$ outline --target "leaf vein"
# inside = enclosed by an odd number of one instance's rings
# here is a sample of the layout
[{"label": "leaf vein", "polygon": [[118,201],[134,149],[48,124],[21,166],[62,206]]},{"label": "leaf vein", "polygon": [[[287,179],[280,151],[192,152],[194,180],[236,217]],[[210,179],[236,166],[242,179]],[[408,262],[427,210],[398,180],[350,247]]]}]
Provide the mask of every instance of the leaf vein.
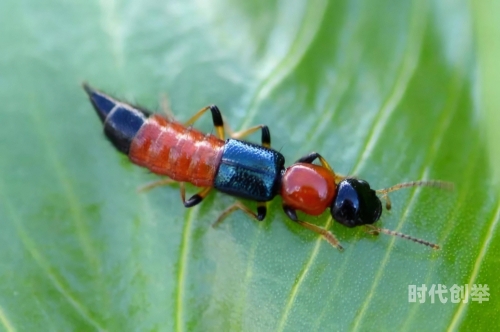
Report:
[{"label": "leaf vein", "polygon": [[[469,288],[476,280],[480,269],[485,256],[487,252],[490,247],[491,241],[493,237],[496,233],[497,228],[500,223],[500,205],[498,205],[493,218],[486,224],[489,224],[488,232],[484,241],[482,241],[483,245],[482,245],[475,262],[474,267],[468,282]],[[467,304],[461,301],[457,310],[453,316],[450,324],[447,331],[456,331],[459,323],[460,323],[464,314]]]},{"label": "leaf vein", "polygon": [[7,331],[11,332],[15,332],[16,330],[8,318],[4,311],[2,306],[0,306],[0,320]]},{"label": "leaf vein", "polygon": [[189,252],[191,248],[191,243],[190,239],[193,221],[197,214],[199,207],[195,207],[188,210],[185,220],[179,254],[179,265],[177,277],[177,286],[175,300],[176,313],[175,318],[175,330],[180,332],[184,331],[183,325],[184,317],[184,299],[186,283],[187,269],[187,263],[189,256]]},{"label": "leaf vein", "polygon": [[50,265],[47,260],[40,252],[36,245],[26,232],[19,217],[12,206],[7,196],[4,192],[0,192],[7,207],[7,211],[11,216],[20,238],[26,248],[34,260],[50,280],[54,286],[80,315],[82,317],[93,326],[102,331],[104,329],[90,314],[81,302],[76,299],[66,287],[60,277],[51,271]]},{"label": "leaf vein", "polygon": [[328,3],[326,0],[312,0],[313,3],[307,6],[307,10],[301,26],[288,52],[281,60],[258,85],[252,97],[244,120],[239,130],[250,126],[258,111],[258,103],[265,98],[289,75],[302,59],[318,31],[323,21]]}]

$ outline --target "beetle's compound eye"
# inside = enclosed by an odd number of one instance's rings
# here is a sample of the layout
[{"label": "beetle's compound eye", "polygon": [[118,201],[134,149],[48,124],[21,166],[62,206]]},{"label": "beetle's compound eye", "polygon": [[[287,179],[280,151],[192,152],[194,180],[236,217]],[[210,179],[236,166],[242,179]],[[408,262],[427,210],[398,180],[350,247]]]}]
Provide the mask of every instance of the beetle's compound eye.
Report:
[{"label": "beetle's compound eye", "polygon": [[354,227],[367,224],[373,224],[380,218],[382,211],[382,207],[381,202],[374,190],[372,190],[367,182],[359,179],[350,178],[341,181],[338,185],[336,199],[332,202],[331,209],[331,214],[334,219],[340,223],[348,227]]}]

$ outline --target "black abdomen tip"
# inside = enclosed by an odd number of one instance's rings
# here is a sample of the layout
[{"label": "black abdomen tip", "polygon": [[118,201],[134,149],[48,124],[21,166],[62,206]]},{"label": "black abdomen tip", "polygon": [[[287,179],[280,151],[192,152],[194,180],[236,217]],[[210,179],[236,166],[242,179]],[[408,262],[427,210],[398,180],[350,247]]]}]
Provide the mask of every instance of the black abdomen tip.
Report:
[{"label": "black abdomen tip", "polygon": [[88,96],[94,108],[102,122],[104,122],[106,118],[113,109],[118,103],[118,102],[109,96],[91,87],[85,82],[82,85]]},{"label": "black abdomen tip", "polygon": [[128,154],[133,139],[146,120],[145,115],[136,109],[120,106],[114,110],[106,120],[104,128],[105,134],[118,150],[126,154]]},{"label": "black abdomen tip", "polygon": [[110,96],[91,87],[87,83],[83,83],[82,85],[99,117],[104,124],[104,131],[107,137],[119,151],[128,154],[133,139],[144,123],[149,115],[147,111],[131,105],[127,103],[118,101]]}]

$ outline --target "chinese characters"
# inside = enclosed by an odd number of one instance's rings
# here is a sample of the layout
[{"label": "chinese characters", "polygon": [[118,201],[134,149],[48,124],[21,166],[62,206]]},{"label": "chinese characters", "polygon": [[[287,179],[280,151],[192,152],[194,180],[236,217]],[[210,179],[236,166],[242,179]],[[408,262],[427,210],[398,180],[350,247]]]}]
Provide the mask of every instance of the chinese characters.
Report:
[{"label": "chinese characters", "polygon": [[470,301],[480,303],[489,301],[489,288],[487,284],[474,284],[469,288],[468,284],[461,286],[454,284],[448,289],[446,285],[440,284],[432,284],[429,289],[424,283],[420,286],[414,285],[408,285],[408,302],[413,303],[419,302],[420,303],[425,303],[428,299],[431,304],[433,304],[438,300],[443,304],[448,302],[448,300],[452,303],[457,303],[461,302],[466,303]]}]

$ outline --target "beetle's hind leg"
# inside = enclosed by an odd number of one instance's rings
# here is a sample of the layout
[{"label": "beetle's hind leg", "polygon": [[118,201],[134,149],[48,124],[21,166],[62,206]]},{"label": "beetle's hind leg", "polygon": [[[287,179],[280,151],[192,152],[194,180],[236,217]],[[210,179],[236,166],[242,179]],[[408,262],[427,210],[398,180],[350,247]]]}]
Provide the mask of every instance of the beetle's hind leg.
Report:
[{"label": "beetle's hind leg", "polygon": [[221,139],[222,140],[224,140],[225,135],[224,134],[224,124],[221,113],[217,106],[215,105],[208,105],[210,106],[206,106],[201,109],[195,114],[186,122],[185,123],[186,126],[190,126],[202,116],[206,111],[210,110],[212,115],[213,124],[215,128],[217,133],[217,137]]},{"label": "beetle's hind leg", "polygon": [[236,132],[233,131],[230,127],[224,120],[222,115],[219,109],[216,105],[211,105],[202,108],[196,113],[187,121],[185,123],[186,126],[190,126],[202,116],[206,111],[210,110],[212,115],[213,124],[216,130],[218,138],[223,140],[225,137],[225,133],[227,132],[231,138],[237,139],[241,139],[255,132],[260,129],[262,130],[262,137],[261,139],[263,147],[270,148],[271,142],[270,132],[267,125],[260,125],[254,126],[250,128]]},{"label": "beetle's hind leg", "polygon": [[267,148],[271,148],[271,138],[269,129],[267,125],[258,125],[238,132],[230,132],[230,136],[235,139],[241,139],[259,130],[260,129],[262,130],[261,141],[261,145]]},{"label": "beetle's hind leg", "polygon": [[257,213],[254,212],[249,208],[239,201],[237,201],[224,210],[218,218],[212,225],[213,227],[217,227],[220,223],[232,213],[238,210],[242,211],[252,218],[258,221],[262,221],[266,215],[266,202],[259,202],[258,205]]},{"label": "beetle's hind leg", "polygon": [[175,120],[175,116],[173,112],[172,111],[169,99],[166,93],[161,93],[159,98],[160,108],[163,114],[164,115],[165,115],[168,120],[171,121]]},{"label": "beetle's hind leg", "polygon": [[140,192],[144,192],[160,186],[165,186],[174,184],[179,183],[180,188],[180,192],[181,198],[185,207],[190,207],[194,206],[198,204],[208,195],[212,188],[213,187],[208,187],[203,189],[196,194],[192,196],[187,200],[185,198],[185,186],[184,182],[180,182],[167,178],[168,179],[163,179],[152,182],[145,185],[137,189]]},{"label": "beetle's hind leg", "polygon": [[187,201],[185,198],[185,187],[184,182],[180,182],[180,190],[181,198],[185,207],[187,208],[192,207],[200,203],[209,193],[212,189],[212,187],[208,187],[203,189],[189,198]]},{"label": "beetle's hind leg", "polygon": [[162,186],[166,186],[178,183],[178,182],[169,178],[164,178],[166,179],[162,179],[150,182],[144,185],[139,187],[137,190],[139,192],[145,192],[157,187]]}]

